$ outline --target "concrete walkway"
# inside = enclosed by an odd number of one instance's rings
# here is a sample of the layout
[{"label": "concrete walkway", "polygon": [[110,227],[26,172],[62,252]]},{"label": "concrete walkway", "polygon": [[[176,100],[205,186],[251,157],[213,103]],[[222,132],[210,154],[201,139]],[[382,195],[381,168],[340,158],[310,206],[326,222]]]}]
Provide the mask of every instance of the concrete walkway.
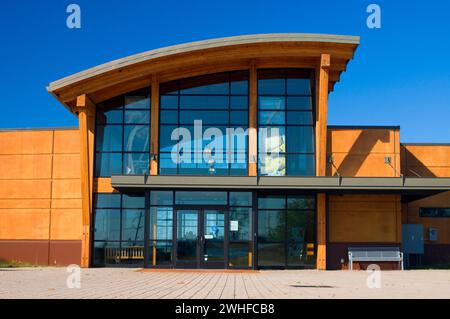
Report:
[{"label": "concrete walkway", "polygon": [[0,298],[178,298],[297,298],[450,298],[450,271],[441,270],[399,271],[390,271],[380,272],[381,288],[369,288],[367,284],[368,278],[371,285],[376,287],[376,278],[365,272],[298,270],[248,272],[237,273],[233,272],[144,272],[131,269],[106,268],[100,269],[82,269],[80,279],[81,288],[67,288],[67,281],[69,274],[65,268],[22,268],[18,269],[0,269]]}]

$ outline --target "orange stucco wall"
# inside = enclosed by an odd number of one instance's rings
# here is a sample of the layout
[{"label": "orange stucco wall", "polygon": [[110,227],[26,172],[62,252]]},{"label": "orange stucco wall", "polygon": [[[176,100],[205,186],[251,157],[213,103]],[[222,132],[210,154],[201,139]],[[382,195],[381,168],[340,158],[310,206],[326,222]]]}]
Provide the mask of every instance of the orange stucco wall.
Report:
[{"label": "orange stucco wall", "polygon": [[332,243],[355,243],[359,242],[366,243],[401,243],[401,204],[399,195],[333,195],[329,197],[329,241]]},{"label": "orange stucco wall", "polygon": [[[42,254],[48,254],[47,258],[49,264],[57,264],[64,263],[68,256],[60,256],[59,251],[63,251],[65,247],[75,250],[81,238],[81,214],[79,141],[78,130],[74,129],[60,130],[38,130],[4,131],[0,132],[0,259],[10,259],[12,248],[23,242],[39,245],[35,250],[39,250],[39,256],[33,255],[38,264],[47,259]],[[46,242],[49,248],[44,249]]]},{"label": "orange stucco wall", "polygon": [[[402,145],[402,169],[404,176],[437,177],[450,177],[450,145],[407,145]],[[447,245],[450,244],[450,218],[420,218],[419,213],[420,207],[450,207],[450,192],[447,192],[415,201],[409,203],[403,207],[403,223],[418,224],[423,224],[424,228],[424,239],[426,244],[435,245],[443,244]],[[438,228],[438,241],[432,241],[428,240],[428,228]]]},{"label": "orange stucco wall", "polygon": [[[329,127],[328,132],[327,155],[333,158],[334,166],[329,163],[327,165],[327,175],[332,176],[336,175],[336,169],[341,176],[356,177],[393,177],[400,176],[400,153],[399,130],[395,128],[343,128]],[[391,157],[391,165],[385,163],[385,157]]]}]

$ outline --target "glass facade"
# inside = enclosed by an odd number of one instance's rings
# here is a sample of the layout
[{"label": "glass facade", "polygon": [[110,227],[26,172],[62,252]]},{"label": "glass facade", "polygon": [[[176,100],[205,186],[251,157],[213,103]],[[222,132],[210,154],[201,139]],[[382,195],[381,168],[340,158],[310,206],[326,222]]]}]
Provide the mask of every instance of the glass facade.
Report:
[{"label": "glass facade", "polygon": [[[247,137],[244,131],[248,129],[248,72],[231,72],[204,76],[171,82],[161,85],[160,108],[160,147],[159,174],[166,175],[247,175]],[[201,121],[202,126],[197,133],[194,126],[194,121]],[[179,127],[185,130],[174,136],[174,131]]]},{"label": "glass facade", "polygon": [[268,176],[315,176],[314,145],[314,114],[312,109],[313,101],[313,90],[312,85],[314,77],[312,71],[290,69],[289,70],[258,70],[258,118],[259,136],[258,151],[259,175]]},{"label": "glass facade", "polygon": [[[244,176],[248,174],[249,77],[248,71],[235,71],[201,76],[173,81],[160,84],[160,95],[158,157],[158,169],[160,175],[199,175]],[[262,69],[258,71],[257,95],[258,151],[258,171],[260,176],[311,176],[315,174],[315,146],[313,101],[314,93],[314,74],[313,70],[293,69]],[[150,88],[145,88],[105,101],[97,106],[96,122],[95,165],[95,177],[108,177],[112,175],[142,175],[149,174],[151,110]]]},{"label": "glass facade", "polygon": [[145,218],[145,197],[140,194],[114,194],[96,194],[95,199],[94,229],[93,233],[94,241],[94,250],[93,265],[136,265],[143,266],[144,258],[144,240]]},{"label": "glass facade", "polygon": [[257,231],[258,237],[258,266],[262,268],[266,267],[275,268],[306,268],[315,266],[315,244],[316,240],[315,231],[315,198],[311,196],[260,195],[258,198],[258,211],[257,215],[258,221]]},{"label": "glass facade", "polygon": [[[97,266],[112,265],[129,265],[143,267],[208,268],[262,268],[266,267],[295,268],[315,266],[315,198],[310,196],[259,194],[254,190],[231,191],[227,190],[210,191],[175,190],[143,190],[138,194],[119,193],[107,194],[96,194],[94,203],[93,264]],[[195,77],[160,84],[160,98],[158,141],[151,141],[151,110],[150,87],[122,95],[97,105],[95,141],[94,177],[109,177],[113,175],[149,175],[150,147],[158,149],[158,175],[183,175],[248,176],[249,79],[249,71],[235,71]],[[315,173],[315,153],[313,98],[314,72],[309,70],[285,69],[264,69],[257,72],[258,175],[263,176],[309,176]]]},{"label": "glass facade", "polygon": [[315,200],[314,196],[292,195],[274,195],[260,194],[244,191],[229,192],[225,191],[188,191],[156,190],[141,194],[96,194],[94,212],[94,230],[93,235],[94,245],[93,266],[109,266],[114,265],[144,267],[207,268],[311,268],[315,266]]},{"label": "glass facade", "polygon": [[96,155],[95,160],[96,164],[95,175],[99,177],[108,177],[112,175],[142,175],[148,173],[149,163],[150,139],[150,100],[149,96],[150,88],[145,89],[134,92],[109,100],[97,106],[96,123],[96,141],[95,145]]}]

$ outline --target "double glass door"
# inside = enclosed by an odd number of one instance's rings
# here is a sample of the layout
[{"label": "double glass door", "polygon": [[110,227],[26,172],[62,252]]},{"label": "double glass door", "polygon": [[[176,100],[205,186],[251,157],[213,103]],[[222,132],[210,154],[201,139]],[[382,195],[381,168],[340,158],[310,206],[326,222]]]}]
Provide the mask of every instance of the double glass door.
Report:
[{"label": "double glass door", "polygon": [[225,209],[177,209],[175,213],[176,222],[175,233],[175,264],[176,268],[224,268],[226,259],[225,256],[226,249],[225,244],[225,236],[227,232],[225,217],[226,219]]}]

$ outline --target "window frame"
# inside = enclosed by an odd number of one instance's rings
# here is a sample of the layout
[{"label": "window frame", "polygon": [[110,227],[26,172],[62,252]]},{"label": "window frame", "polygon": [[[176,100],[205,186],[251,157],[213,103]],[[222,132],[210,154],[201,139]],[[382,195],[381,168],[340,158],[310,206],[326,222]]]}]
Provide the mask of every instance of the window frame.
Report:
[{"label": "window frame", "polygon": [[[315,70],[311,69],[284,69],[262,68],[258,69],[257,82],[257,125],[258,129],[276,127],[284,128],[285,134],[285,151],[278,153],[280,158],[284,158],[285,174],[281,176],[315,176],[316,160],[316,129],[314,124],[316,120],[315,103],[316,105],[315,94],[316,90],[314,81],[316,74]],[[312,152],[291,152],[287,149],[289,137],[288,136],[288,127],[306,127],[311,128],[311,134]],[[302,155],[312,158],[312,169],[310,174],[289,174],[289,157]],[[265,80],[265,75],[270,79],[284,80],[284,94],[279,94],[259,93],[260,80]],[[309,79],[310,87],[310,94],[290,94],[288,91],[288,79]],[[260,114],[263,112],[284,112],[284,124],[260,124]],[[261,97],[280,97],[284,99],[284,108],[280,109],[270,108],[260,108]],[[311,106],[308,110],[289,108],[289,98],[294,98],[296,97],[306,97],[310,98]],[[289,120],[289,116],[290,112],[310,114],[312,119],[311,124],[292,124]],[[272,176],[260,173],[262,167],[260,158],[264,153],[260,152],[260,141],[258,137],[258,176]],[[304,78],[291,76],[296,72],[306,75]],[[272,156],[270,152],[266,152],[265,156]]]}]

